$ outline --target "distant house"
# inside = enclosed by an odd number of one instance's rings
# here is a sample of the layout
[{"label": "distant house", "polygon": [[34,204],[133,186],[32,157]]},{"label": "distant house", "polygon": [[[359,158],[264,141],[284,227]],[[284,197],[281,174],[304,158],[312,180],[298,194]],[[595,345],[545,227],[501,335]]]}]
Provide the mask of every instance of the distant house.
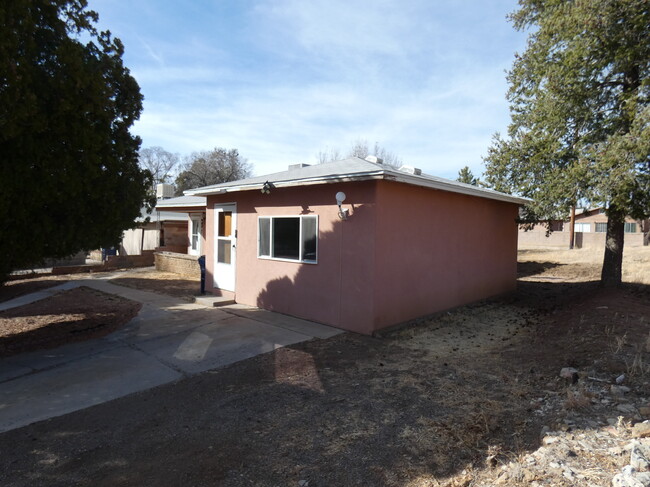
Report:
[{"label": "distant house", "polygon": [[206,198],[198,196],[181,196],[162,200],[159,200],[156,206],[157,211],[174,213],[182,216],[174,243],[165,240],[165,244],[156,249],[155,256],[156,269],[174,272],[196,278],[200,277],[200,269],[196,259],[204,253],[206,238]]},{"label": "distant house", "polygon": [[[146,251],[152,251],[162,246],[178,248],[185,245],[186,227],[187,217],[185,213],[176,213],[168,211],[162,211],[157,207],[149,213],[146,208],[142,208],[140,216],[135,221],[135,227],[124,232],[118,251],[122,255],[141,255]],[[157,205],[174,195],[174,186],[167,184],[158,184],[156,187]]]},{"label": "distant house", "polygon": [[180,238],[174,244],[175,249],[168,245],[163,246],[160,250],[167,250],[195,256],[199,256],[203,254],[203,249],[205,238],[206,198],[194,196],[181,196],[163,200],[159,200],[156,206],[156,210],[164,213],[172,212],[183,217],[178,220],[183,222],[180,232]]},{"label": "distant house", "polygon": [[137,226],[124,232],[119,248],[120,255],[140,255],[145,251],[152,251],[162,246],[181,247],[186,241],[187,216],[182,213],[178,213],[152,210],[151,214],[147,213],[146,209],[142,209],[141,216],[136,219]]},{"label": "distant house", "polygon": [[[374,159],[350,159],[312,166],[297,164],[282,172],[185,191],[187,196],[206,198],[203,252],[206,256],[206,288],[215,294],[233,298],[239,303],[252,305],[366,334],[417,317],[514,290],[516,283],[518,207],[528,200],[481,188],[423,174],[414,167],[391,168]],[[162,208],[180,211],[181,205],[164,201]]]},{"label": "distant house", "polygon": [[[575,224],[574,228],[576,232],[591,233],[606,233],[608,219],[604,208],[586,209],[576,209]],[[647,226],[647,221],[637,220],[627,217],[625,224],[625,233],[642,233]]]},{"label": "distant house", "polygon": [[[580,248],[593,248],[604,247],[608,219],[604,208],[596,208],[590,209],[576,208],[574,228],[575,232],[575,247]],[[532,230],[520,229],[519,242],[521,246],[569,247],[570,231],[570,221],[568,217],[565,221],[552,221],[552,234],[547,234],[545,224],[536,225]],[[648,245],[647,235],[650,228],[650,220],[637,220],[627,217],[625,223],[625,245],[629,247]]]}]

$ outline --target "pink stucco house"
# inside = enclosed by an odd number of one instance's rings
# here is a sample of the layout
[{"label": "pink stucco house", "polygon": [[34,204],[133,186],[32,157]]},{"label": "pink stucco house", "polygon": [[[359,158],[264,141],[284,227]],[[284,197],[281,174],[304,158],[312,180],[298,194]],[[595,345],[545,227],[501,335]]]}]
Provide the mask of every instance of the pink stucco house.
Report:
[{"label": "pink stucco house", "polygon": [[383,165],[374,158],[345,160],[311,166],[299,164],[279,173],[185,191],[187,196],[206,197],[205,239],[202,246],[206,259],[206,289],[215,294],[232,298],[239,302],[365,334],[421,316],[513,290],[516,286],[517,226],[518,207],[528,200],[485,189],[427,175],[412,167],[395,168]]}]

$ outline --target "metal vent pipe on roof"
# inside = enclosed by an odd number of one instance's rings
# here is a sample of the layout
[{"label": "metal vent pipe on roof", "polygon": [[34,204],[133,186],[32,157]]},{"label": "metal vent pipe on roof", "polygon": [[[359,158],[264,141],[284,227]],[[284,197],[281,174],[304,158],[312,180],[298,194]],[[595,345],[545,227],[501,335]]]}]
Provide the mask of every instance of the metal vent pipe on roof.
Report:
[{"label": "metal vent pipe on roof", "polygon": [[302,163],[298,163],[296,164],[292,164],[288,166],[288,170],[292,170],[304,168],[310,166],[310,164]]},{"label": "metal vent pipe on roof", "polygon": [[368,155],[365,159],[366,161],[378,164],[383,164],[383,159],[373,155]]},{"label": "metal vent pipe on roof", "polygon": [[399,167],[399,171],[414,175],[421,175],[422,173],[421,169],[412,166],[406,165],[401,165],[403,166]]}]

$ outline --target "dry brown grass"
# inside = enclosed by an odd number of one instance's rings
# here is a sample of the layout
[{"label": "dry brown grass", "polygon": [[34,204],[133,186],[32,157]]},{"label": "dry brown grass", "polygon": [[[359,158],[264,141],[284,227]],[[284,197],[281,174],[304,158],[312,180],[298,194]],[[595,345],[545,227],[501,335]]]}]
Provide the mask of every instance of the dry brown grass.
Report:
[{"label": "dry brown grass", "polygon": [[[598,266],[602,264],[604,252],[603,248],[589,248],[568,250],[568,249],[524,247],[519,249],[518,258],[519,262],[546,262],[564,265],[587,264]],[[648,247],[630,247],[624,249],[623,270],[623,281],[632,283],[650,284],[650,246]]]}]

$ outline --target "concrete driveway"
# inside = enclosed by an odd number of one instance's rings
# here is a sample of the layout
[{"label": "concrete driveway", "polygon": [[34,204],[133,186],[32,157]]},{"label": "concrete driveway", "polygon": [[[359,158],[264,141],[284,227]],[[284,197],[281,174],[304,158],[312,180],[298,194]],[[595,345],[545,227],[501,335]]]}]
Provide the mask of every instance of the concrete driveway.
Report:
[{"label": "concrete driveway", "polygon": [[139,315],[121,329],[100,339],[66,345],[59,348],[22,354],[0,360],[0,432],[64,414],[249,358],[285,346],[315,338],[327,338],[343,332],[335,328],[255,308],[240,305],[212,308],[157,294],[114,285],[102,278],[74,281],[2,304],[3,309],[46,297],[58,290],[82,285],[144,303]]}]

